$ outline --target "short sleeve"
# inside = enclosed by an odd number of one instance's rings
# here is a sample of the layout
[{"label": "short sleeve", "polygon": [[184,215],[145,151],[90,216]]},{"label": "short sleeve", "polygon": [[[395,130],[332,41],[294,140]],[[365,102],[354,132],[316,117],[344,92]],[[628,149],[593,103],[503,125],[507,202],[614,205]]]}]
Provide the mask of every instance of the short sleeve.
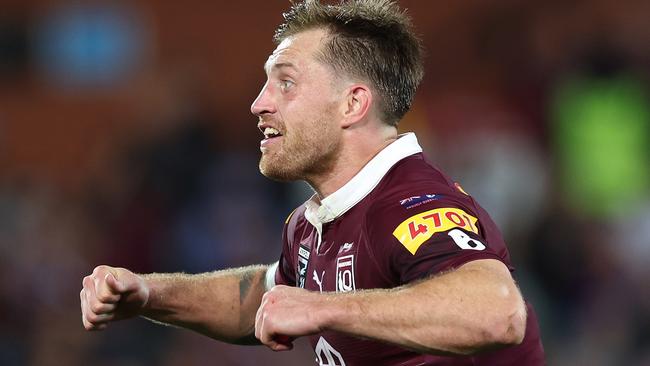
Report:
[{"label": "short sleeve", "polygon": [[293,228],[295,228],[295,222],[293,212],[287,219],[284,226],[282,237],[282,252],[279,260],[277,266],[274,279],[275,279],[275,285],[280,285],[295,286],[295,266],[293,258]]},{"label": "short sleeve", "polygon": [[[482,211],[456,201],[441,199],[432,199],[431,201],[414,209],[406,209],[398,204],[379,210],[368,217],[369,233],[376,260],[391,274],[397,284],[404,284],[458,267],[467,262],[480,259],[496,259],[506,263],[508,258],[504,243],[500,237],[486,236],[484,232],[489,231],[482,221],[486,214]],[[487,218],[486,224],[493,225],[492,221]]]}]

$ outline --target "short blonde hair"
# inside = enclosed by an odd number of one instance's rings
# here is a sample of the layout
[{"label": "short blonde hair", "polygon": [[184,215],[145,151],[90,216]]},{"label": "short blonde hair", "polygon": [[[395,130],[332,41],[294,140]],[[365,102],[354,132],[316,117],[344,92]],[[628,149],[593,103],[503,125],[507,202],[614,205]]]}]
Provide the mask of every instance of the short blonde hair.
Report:
[{"label": "short blonde hair", "polygon": [[331,66],[336,71],[367,82],[376,90],[379,96],[379,110],[383,114],[382,118],[387,124],[395,126],[409,109],[418,86],[423,77],[422,50],[420,41],[413,31],[410,17],[392,0],[356,0],[342,1],[337,5],[325,5],[316,0],[304,0],[294,3],[289,11],[283,14],[285,22],[277,28],[274,39],[278,44],[286,38],[309,29],[324,28],[329,32],[329,37],[320,55],[321,61]]}]

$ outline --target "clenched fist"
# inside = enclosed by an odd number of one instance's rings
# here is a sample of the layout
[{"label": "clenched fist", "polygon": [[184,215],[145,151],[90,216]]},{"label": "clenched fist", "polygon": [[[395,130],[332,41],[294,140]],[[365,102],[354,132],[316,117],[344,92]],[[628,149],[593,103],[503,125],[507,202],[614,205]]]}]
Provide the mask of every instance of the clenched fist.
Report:
[{"label": "clenched fist", "polygon": [[255,336],[265,345],[275,351],[285,351],[293,348],[292,341],[296,338],[322,332],[326,323],[326,312],[324,304],[328,302],[326,295],[298,288],[278,285],[264,294],[261,304],[257,312],[255,322]]},{"label": "clenched fist", "polygon": [[102,330],[106,328],[109,322],[137,316],[149,299],[149,290],[143,278],[126,269],[106,266],[102,265],[95,268],[91,275],[84,277],[82,282],[83,286],[80,295],[83,324],[86,330]]}]

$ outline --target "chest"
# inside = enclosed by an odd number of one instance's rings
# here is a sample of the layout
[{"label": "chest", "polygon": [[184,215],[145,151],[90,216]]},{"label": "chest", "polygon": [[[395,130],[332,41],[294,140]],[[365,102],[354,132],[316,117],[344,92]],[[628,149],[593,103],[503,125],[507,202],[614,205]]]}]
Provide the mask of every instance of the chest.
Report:
[{"label": "chest", "polygon": [[373,252],[373,244],[362,226],[356,225],[352,222],[335,222],[329,224],[325,224],[320,235],[314,226],[309,225],[297,239],[298,245],[294,247],[296,263],[296,282],[298,286],[312,291],[329,292],[352,292],[359,289],[382,288],[391,287],[393,281],[389,277],[388,271],[384,269],[378,264],[377,256],[382,254]]}]

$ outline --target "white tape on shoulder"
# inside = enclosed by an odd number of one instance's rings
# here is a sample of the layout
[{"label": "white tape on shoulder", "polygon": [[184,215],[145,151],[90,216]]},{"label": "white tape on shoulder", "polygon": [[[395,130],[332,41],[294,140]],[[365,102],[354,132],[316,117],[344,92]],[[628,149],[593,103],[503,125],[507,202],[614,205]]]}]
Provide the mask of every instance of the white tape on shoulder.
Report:
[{"label": "white tape on shoulder", "polygon": [[279,263],[280,262],[275,262],[267,268],[265,280],[265,283],[266,291],[270,290],[270,289],[276,285],[275,280],[275,276]]}]

